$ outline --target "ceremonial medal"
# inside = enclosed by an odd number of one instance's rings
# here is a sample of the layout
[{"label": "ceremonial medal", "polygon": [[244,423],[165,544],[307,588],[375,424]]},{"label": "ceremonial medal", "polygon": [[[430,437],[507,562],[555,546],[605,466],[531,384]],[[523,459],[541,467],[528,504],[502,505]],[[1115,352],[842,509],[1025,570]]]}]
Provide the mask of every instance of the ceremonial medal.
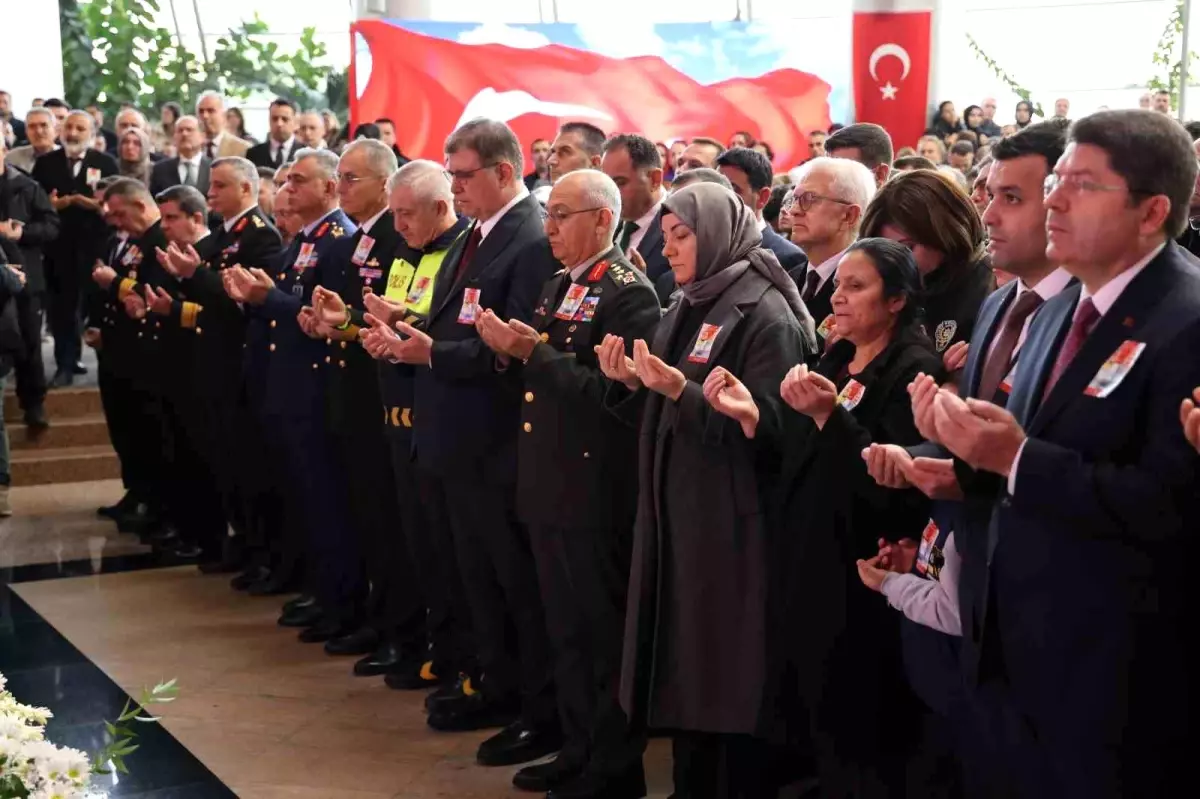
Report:
[{"label": "ceremonial medal", "polygon": [[581,305],[574,317],[574,321],[589,322],[593,320],[599,300],[599,297],[588,297],[583,300]]},{"label": "ceremonial medal", "polygon": [[363,235],[357,245],[352,258],[352,262],[357,266],[361,266],[366,263],[368,257],[375,244],[375,240],[371,236]]},{"label": "ceremonial medal", "polygon": [[559,319],[564,320],[571,320],[575,314],[588,292],[588,287],[581,284],[572,284],[568,290],[554,316]]}]

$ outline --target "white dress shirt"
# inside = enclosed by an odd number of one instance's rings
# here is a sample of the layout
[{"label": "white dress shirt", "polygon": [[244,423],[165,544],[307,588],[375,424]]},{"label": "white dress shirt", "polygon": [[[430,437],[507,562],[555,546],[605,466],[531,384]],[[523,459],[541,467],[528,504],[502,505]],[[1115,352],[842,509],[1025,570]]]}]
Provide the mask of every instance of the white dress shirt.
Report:
[{"label": "white dress shirt", "polygon": [[[1112,307],[1126,288],[1167,245],[1163,242],[1139,261],[1110,280],[1093,295],[1084,287],[1073,313],[1072,322],[1078,316],[1083,300],[1090,298],[1099,315],[1098,324]],[[1019,448],[1008,474],[1007,487],[1009,495],[1014,495],[1021,456],[1025,447],[1026,439]]]},{"label": "white dress shirt", "polygon": [[237,214],[231,219],[224,221],[223,225],[225,232],[230,232],[239,220],[256,207],[256,205],[251,205]]},{"label": "white dress shirt", "polygon": [[478,223],[480,231],[480,241],[486,238],[503,216],[517,204],[529,196],[529,190],[521,183],[515,196],[498,211],[486,220]]},{"label": "white dress shirt", "polygon": [[304,236],[309,236],[321,223],[325,221],[339,209],[334,208],[315,221],[304,227],[302,231]]},{"label": "white dress shirt", "polygon": [[807,275],[815,271],[819,277],[819,281],[814,292],[814,297],[833,276],[841,259],[845,254],[847,250],[843,250],[827,259],[821,264],[814,266],[810,261],[805,276],[805,280],[800,284],[800,288],[803,292],[804,285],[807,281]]},{"label": "white dress shirt", "polygon": [[660,194],[658,198],[646,214],[635,221],[637,228],[632,235],[630,239],[630,250],[637,250],[649,229],[654,224],[657,217],[661,210],[663,202],[665,198],[665,193],[660,190]]},{"label": "white dress shirt", "polygon": [[596,263],[604,255],[608,252],[610,248],[605,248],[570,270],[570,274],[573,282],[578,281],[585,271]]},{"label": "white dress shirt", "polygon": [[369,235],[375,224],[388,210],[386,206],[384,208],[364,223],[359,228],[363,233],[363,235]]},{"label": "white dress shirt", "polygon": [[190,158],[186,158],[179,156],[178,170],[179,180],[180,184],[185,184],[187,177],[187,164],[192,164],[192,176],[195,183],[199,183],[200,166],[203,155],[203,149]]},{"label": "white dress shirt", "polygon": [[[1072,275],[1060,266],[1040,281],[1031,290],[1022,279],[1018,279],[1018,284],[1016,293],[1013,297],[1000,324],[996,329],[1001,330],[1024,293],[1032,290],[1041,297],[1043,302],[1048,301],[1063,291],[1070,282]],[[1026,319],[1014,349],[1014,358],[1026,339],[1029,328],[1036,313],[1030,313]],[[990,354],[997,344],[1000,336],[996,334],[990,343],[988,352]]]},{"label": "white dress shirt", "polygon": [[273,139],[270,140],[270,156],[273,163],[279,162],[280,158],[286,156],[293,146],[295,142],[295,137],[293,136],[281,144]]}]

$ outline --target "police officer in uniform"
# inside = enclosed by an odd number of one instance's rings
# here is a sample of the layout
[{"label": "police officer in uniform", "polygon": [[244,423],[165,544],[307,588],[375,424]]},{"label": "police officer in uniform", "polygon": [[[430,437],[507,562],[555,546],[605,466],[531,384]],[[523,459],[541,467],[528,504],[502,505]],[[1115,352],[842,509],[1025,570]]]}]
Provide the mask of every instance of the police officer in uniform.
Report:
[{"label": "police officer in uniform", "polygon": [[342,209],[360,222],[339,294],[321,286],[314,288],[312,309],[326,338],[327,350],[322,367],[326,371],[327,425],[336,437],[339,466],[349,499],[350,532],[357,537],[369,583],[365,625],[345,636],[332,639],[325,644],[326,653],[337,655],[376,655],[373,669],[365,665],[355,672],[367,677],[398,661],[401,652],[415,653],[423,647],[425,610],[417,586],[415,570],[398,527],[399,514],[391,456],[379,411],[379,368],[357,342],[359,330],[364,323],[363,293],[385,290],[384,264],[390,264],[400,241],[388,205],[387,181],[396,168],[396,158],[390,148],[377,141],[365,139],[350,144],[340,158],[338,191]]},{"label": "police officer in uniform", "polygon": [[596,349],[606,335],[621,336],[627,342],[650,338],[661,314],[653,284],[627,261],[612,237],[620,217],[620,193],[615,183],[601,171],[585,170],[569,173],[556,183],[548,200],[545,227],[555,258],[567,266],[546,283],[536,307],[532,326],[485,311],[477,323],[480,335],[503,363],[520,369],[524,386],[518,453],[517,510],[528,527],[555,660],[555,676],[565,745],[555,761],[522,769],[513,780],[518,787],[548,792],[552,797],[638,799],[646,792],[641,762],[644,740],[630,732],[617,698],[633,523],[637,496],[637,429],[603,409],[607,381],[598,367]]},{"label": "police officer in uniform", "polygon": [[[241,158],[224,158],[212,163],[209,190],[212,211],[222,219],[216,231],[189,249],[187,242],[178,242],[157,257],[165,269],[180,280],[181,297],[167,305],[161,302],[151,310],[164,314],[172,327],[184,331],[192,339],[193,361],[187,377],[192,394],[202,400],[197,421],[206,443],[206,458],[217,477],[225,513],[242,546],[259,542],[269,535],[265,528],[278,525],[278,511],[266,507],[268,491],[264,484],[263,446],[257,428],[243,401],[243,378],[240,365],[246,338],[246,322],[242,310],[224,292],[220,272],[236,263],[248,268],[267,269],[282,250],[280,236],[257,205],[258,175],[249,161]],[[269,577],[269,561],[261,557],[234,580],[234,587],[243,589]],[[160,203],[184,194],[181,187],[174,187],[159,195]],[[259,555],[266,547],[260,543],[253,555]],[[233,565],[227,556],[224,566]]]},{"label": "police officer in uniform", "polygon": [[402,166],[389,180],[389,205],[397,232],[403,237],[390,266],[384,290],[364,297],[374,328],[351,307],[353,325],[363,327],[360,333],[365,351],[379,361],[379,387],[383,408],[383,421],[391,451],[399,513],[398,522],[404,534],[426,608],[424,644],[415,653],[381,650],[356,664],[356,674],[384,673],[387,686],[400,690],[420,690],[453,680],[470,655],[469,617],[448,522],[436,501],[426,501],[432,492],[431,478],[420,470],[413,459],[414,367],[389,360],[386,337],[378,328],[388,329],[397,319],[422,328],[430,313],[435,283],[452,245],[464,235],[470,220],[455,215],[453,198],[441,164],[421,159]]},{"label": "police officer in uniform", "polygon": [[357,226],[337,207],[337,155],[307,148],[298,153],[287,183],[290,206],[304,224],[276,275],[235,266],[224,273],[224,285],[231,298],[248,306],[248,312],[265,322],[246,344],[266,352],[249,355],[249,365],[262,356],[266,366],[261,386],[263,419],[286,461],[277,475],[286,505],[285,523],[302,534],[317,603],[279,618],[282,625],[304,627],[299,639],[310,643],[323,642],[355,630],[361,601],[355,594],[361,589],[361,560],[347,528],[343,481],[335,476],[323,409],[324,373],[320,368],[325,356],[324,336],[318,338],[311,313],[301,327],[301,308],[311,304],[312,290],[319,284],[337,291],[342,284],[344,264],[350,263],[352,238]]}]

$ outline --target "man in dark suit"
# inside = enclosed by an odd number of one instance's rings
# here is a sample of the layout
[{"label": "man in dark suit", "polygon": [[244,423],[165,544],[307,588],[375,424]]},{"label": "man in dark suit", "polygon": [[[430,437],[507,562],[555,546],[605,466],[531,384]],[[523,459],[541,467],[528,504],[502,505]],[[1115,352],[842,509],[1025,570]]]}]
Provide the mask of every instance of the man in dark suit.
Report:
[{"label": "man in dark suit", "polygon": [[480,338],[475,323],[486,308],[505,318],[531,323],[541,287],[556,268],[542,225],[541,207],[523,185],[521,145],[507,124],[478,118],[457,129],[446,142],[447,165],[456,202],[463,213],[477,220],[469,235],[454,246],[438,276],[430,317],[425,332],[403,322],[396,325],[406,337],[394,355],[399,361],[417,366],[414,447],[418,464],[438,480],[437,504],[448,516],[471,612],[480,668],[459,685],[431,695],[429,725],[440,730],[466,730],[508,724],[504,731],[480,745],[479,762],[497,766],[528,762],[558,749],[561,739],[551,681],[547,635],[528,536],[515,517],[514,496],[520,397],[516,375],[503,367]]},{"label": "man in dark suit", "polygon": [[966,521],[963,537],[982,537],[985,567],[964,574],[963,596],[979,597],[964,622],[963,657],[968,677],[1005,686],[1018,724],[1010,725],[1009,762],[1023,796],[1074,797],[1162,796],[1175,792],[1191,772],[1197,721],[1191,705],[1193,656],[1185,642],[1197,606],[1189,576],[1191,534],[1200,515],[1200,462],[1178,428],[1179,399],[1200,381],[1200,279],[1190,258],[1171,240],[1183,231],[1197,167],[1189,136],[1174,120],[1149,111],[1102,111],[1074,123],[1047,194],[1048,255],[1081,281],[1044,304],[1029,330],[1007,409],[940,390],[931,402],[933,423],[940,442],[969,467],[997,476],[978,489],[994,502],[990,519]]},{"label": "man in dark suit", "polygon": [[854,160],[820,157],[809,160],[798,170],[794,187],[781,212],[787,216],[791,230],[791,241],[802,248],[807,256],[807,263],[789,269],[789,273],[800,289],[801,295],[813,318],[822,344],[832,320],[832,303],[837,265],[845,251],[857,238],[863,214],[875,193],[875,180],[869,169]]},{"label": "man in dark suit", "polygon": [[801,249],[772,230],[763,218],[763,208],[770,199],[773,173],[770,161],[761,153],[746,147],[736,147],[725,151],[716,159],[717,168],[732,184],[733,190],[754,213],[762,239],[763,246],[774,253],[785,271],[792,271],[809,261]]},{"label": "man in dark suit", "polygon": [[5,123],[10,124],[14,138],[11,143],[7,143],[10,147],[22,144],[25,140],[25,124],[12,113],[12,99],[10,93],[4,90],[0,90],[0,140],[3,136]]},{"label": "man in dark suit", "polygon": [[666,291],[660,294],[660,304],[665,307],[674,288],[673,278],[663,277],[672,273],[663,251],[663,237],[661,225],[661,205],[666,196],[661,157],[654,142],[638,134],[620,134],[610,138],[605,144],[601,168],[617,185],[621,193],[621,223],[617,232],[616,242],[623,255],[632,259],[636,253],[645,274],[656,288],[661,280]]},{"label": "man in dark suit", "polygon": [[270,131],[266,140],[249,148],[245,157],[258,167],[270,167],[276,169],[291,161],[300,146],[295,137],[296,119],[298,111],[294,103],[284,98],[275,98],[269,107],[270,123]]},{"label": "man in dark suit", "polygon": [[56,372],[51,387],[70,386],[80,366],[82,327],[82,299],[84,284],[94,262],[100,257],[108,234],[100,204],[94,197],[95,188],[101,178],[118,173],[117,163],[109,156],[90,148],[94,137],[92,116],[80,111],[69,113],[63,123],[61,133],[62,148],[39,157],[34,166],[33,176],[46,192],[61,221],[60,236],[44,251],[48,292],[50,301],[50,326],[54,341]]},{"label": "man in dark suit", "polygon": [[870,169],[875,178],[876,185],[881,186],[886,182],[891,172],[894,150],[891,138],[885,129],[878,125],[870,123],[855,123],[836,130],[824,140],[824,154],[834,158],[844,158],[858,162]]},{"label": "man in dark suit", "polygon": [[164,160],[154,165],[151,170],[150,185],[151,193],[155,196],[174,185],[186,185],[194,187],[204,195],[208,193],[212,160],[203,154],[203,143],[198,120],[193,116],[184,115],[176,122],[174,138],[177,153],[176,157]]},{"label": "man in dark suit", "polygon": [[524,768],[513,781],[525,790],[552,791],[554,797],[641,797],[646,791],[640,762],[645,740],[630,732],[617,698],[636,495],[637,430],[603,408],[607,384],[593,350],[611,333],[628,343],[651,334],[660,319],[659,303],[648,278],[637,272],[613,243],[620,207],[619,187],[603,173],[584,169],[558,180],[548,201],[547,234],[556,259],[567,267],[544,285],[532,326],[506,322],[488,310],[477,324],[487,346],[514,366],[520,361],[524,392],[523,435],[519,438],[517,508],[521,520],[528,525],[554,654],[560,716],[566,739],[561,754],[553,762]]},{"label": "man in dark suit", "polygon": [[0,141],[0,244],[12,248],[15,256],[8,260],[20,265],[26,276],[24,290],[14,297],[16,317],[24,346],[15,360],[16,392],[23,410],[25,422],[31,430],[36,432],[48,426],[43,405],[47,386],[42,354],[43,317],[46,286],[42,252],[59,236],[61,223],[43,188],[27,174],[3,161],[5,146]]}]

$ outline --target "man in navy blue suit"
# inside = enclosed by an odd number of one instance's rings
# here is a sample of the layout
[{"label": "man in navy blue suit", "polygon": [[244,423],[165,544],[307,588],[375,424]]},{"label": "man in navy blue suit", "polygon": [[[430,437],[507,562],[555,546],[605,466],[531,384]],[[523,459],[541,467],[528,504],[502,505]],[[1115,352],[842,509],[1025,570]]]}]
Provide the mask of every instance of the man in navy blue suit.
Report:
[{"label": "man in navy blue suit", "polygon": [[1197,724],[1190,704],[1192,663],[1186,643],[1197,605],[1189,579],[1189,537],[1200,515],[1200,460],[1179,429],[1179,402],[1200,380],[1200,273],[1173,240],[1184,228],[1197,167],[1189,136],[1174,120],[1148,111],[1103,111],[1073,123],[1065,152],[1046,183],[1048,256],[1080,281],[1045,303],[1030,326],[1006,408],[942,390],[916,408],[944,446],[967,466],[1000,478],[971,484],[970,493],[990,495],[994,505],[986,521],[966,516],[963,537],[984,536],[985,567],[964,578],[963,594],[980,599],[970,618],[964,618],[963,659],[976,680],[1004,685],[1013,711],[1006,754],[1023,796],[1072,797],[1164,796],[1174,794],[1189,776]]},{"label": "man in navy blue suit", "polygon": [[663,235],[661,223],[661,208],[667,193],[663,183],[663,164],[655,142],[637,134],[617,134],[605,142],[601,168],[617,185],[621,194],[621,223],[617,231],[616,242],[624,255],[637,265],[637,258],[641,260],[644,272],[659,292],[660,304],[666,306],[675,287],[669,264],[663,252]]},{"label": "man in navy blue suit", "polygon": [[770,198],[773,175],[771,163],[763,154],[745,147],[735,147],[722,153],[716,161],[718,171],[730,180],[734,191],[755,214],[762,237],[762,245],[774,253],[785,271],[791,271],[807,263],[808,259],[800,248],[774,231],[763,219],[763,209]]}]

